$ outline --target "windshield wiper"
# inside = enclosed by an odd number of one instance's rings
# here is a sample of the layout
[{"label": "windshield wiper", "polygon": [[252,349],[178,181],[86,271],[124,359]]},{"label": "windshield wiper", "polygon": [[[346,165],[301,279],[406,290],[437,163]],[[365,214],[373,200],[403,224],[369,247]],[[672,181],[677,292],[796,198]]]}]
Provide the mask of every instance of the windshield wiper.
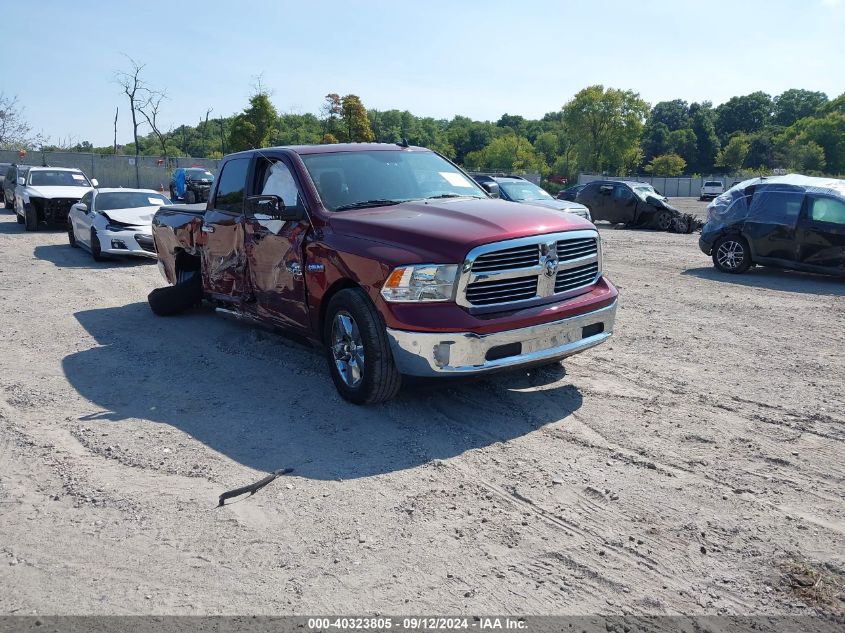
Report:
[{"label": "windshield wiper", "polygon": [[479,196],[476,196],[464,194],[450,193],[441,194],[427,197],[424,199],[437,199],[450,198],[465,197],[477,199],[483,199]]},{"label": "windshield wiper", "polygon": [[398,204],[404,201],[399,200],[383,199],[374,199],[372,200],[363,201],[342,205],[336,208],[335,211],[340,211],[352,209],[371,207],[388,206]]}]

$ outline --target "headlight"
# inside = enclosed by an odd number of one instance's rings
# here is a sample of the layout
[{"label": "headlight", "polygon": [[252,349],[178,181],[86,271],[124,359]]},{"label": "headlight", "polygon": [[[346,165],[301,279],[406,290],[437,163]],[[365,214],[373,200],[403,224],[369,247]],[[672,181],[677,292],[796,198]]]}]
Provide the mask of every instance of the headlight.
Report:
[{"label": "headlight", "polygon": [[435,264],[418,265],[399,267],[393,270],[384,284],[381,293],[385,300],[392,302],[407,302],[450,301],[453,297],[453,290],[458,271],[458,265],[454,264],[441,265]]}]

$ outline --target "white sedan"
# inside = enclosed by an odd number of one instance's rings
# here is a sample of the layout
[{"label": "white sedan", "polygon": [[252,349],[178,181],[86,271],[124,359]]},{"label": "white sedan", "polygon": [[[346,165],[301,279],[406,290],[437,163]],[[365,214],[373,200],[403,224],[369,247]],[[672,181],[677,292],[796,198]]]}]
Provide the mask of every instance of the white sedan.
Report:
[{"label": "white sedan", "polygon": [[166,196],[153,190],[114,188],[103,188],[89,190],[79,202],[73,205],[68,214],[68,236],[71,247],[83,246],[90,251],[95,261],[102,261],[106,255],[130,255],[157,258],[152,235],[152,219],[158,207],[172,203]]}]

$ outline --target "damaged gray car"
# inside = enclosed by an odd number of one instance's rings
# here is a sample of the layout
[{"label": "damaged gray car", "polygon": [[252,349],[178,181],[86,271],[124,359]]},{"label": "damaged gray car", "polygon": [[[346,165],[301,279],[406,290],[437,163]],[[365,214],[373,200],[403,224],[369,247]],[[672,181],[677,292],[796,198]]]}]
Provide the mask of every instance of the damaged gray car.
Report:
[{"label": "damaged gray car", "polygon": [[576,201],[588,207],[594,222],[603,220],[615,224],[621,223],[633,228],[648,228],[679,233],[691,233],[702,225],[693,215],[680,212],[669,204],[668,200],[647,183],[628,181],[610,181],[602,180],[589,183],[576,195]]}]

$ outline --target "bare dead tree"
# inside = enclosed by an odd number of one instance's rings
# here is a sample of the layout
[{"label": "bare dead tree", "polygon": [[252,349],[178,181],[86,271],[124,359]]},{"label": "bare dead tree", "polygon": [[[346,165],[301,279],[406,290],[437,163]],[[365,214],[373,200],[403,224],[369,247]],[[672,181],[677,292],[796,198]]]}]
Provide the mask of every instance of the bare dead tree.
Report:
[{"label": "bare dead tree", "polygon": [[135,147],[135,159],[136,187],[140,188],[139,159],[139,152],[138,131],[139,127],[138,114],[141,106],[146,99],[147,87],[141,75],[145,66],[127,55],[126,56],[131,68],[127,71],[118,71],[115,76],[116,83],[121,86],[129,101],[133,128],[133,135]]},{"label": "bare dead tree", "polygon": [[139,106],[139,111],[145,119],[159,142],[164,160],[167,161],[166,136],[160,130],[158,122],[158,117],[162,101],[167,98],[165,91],[158,91],[146,88],[147,98],[145,102]]},{"label": "bare dead tree", "polygon": [[114,120],[114,133],[113,152],[116,156],[117,152],[117,125],[119,109],[117,105]]},{"label": "bare dead tree", "polygon": [[23,115],[23,109],[20,105],[16,96],[10,97],[0,92],[0,149],[29,149],[45,141],[41,134],[33,135],[30,127]]}]

